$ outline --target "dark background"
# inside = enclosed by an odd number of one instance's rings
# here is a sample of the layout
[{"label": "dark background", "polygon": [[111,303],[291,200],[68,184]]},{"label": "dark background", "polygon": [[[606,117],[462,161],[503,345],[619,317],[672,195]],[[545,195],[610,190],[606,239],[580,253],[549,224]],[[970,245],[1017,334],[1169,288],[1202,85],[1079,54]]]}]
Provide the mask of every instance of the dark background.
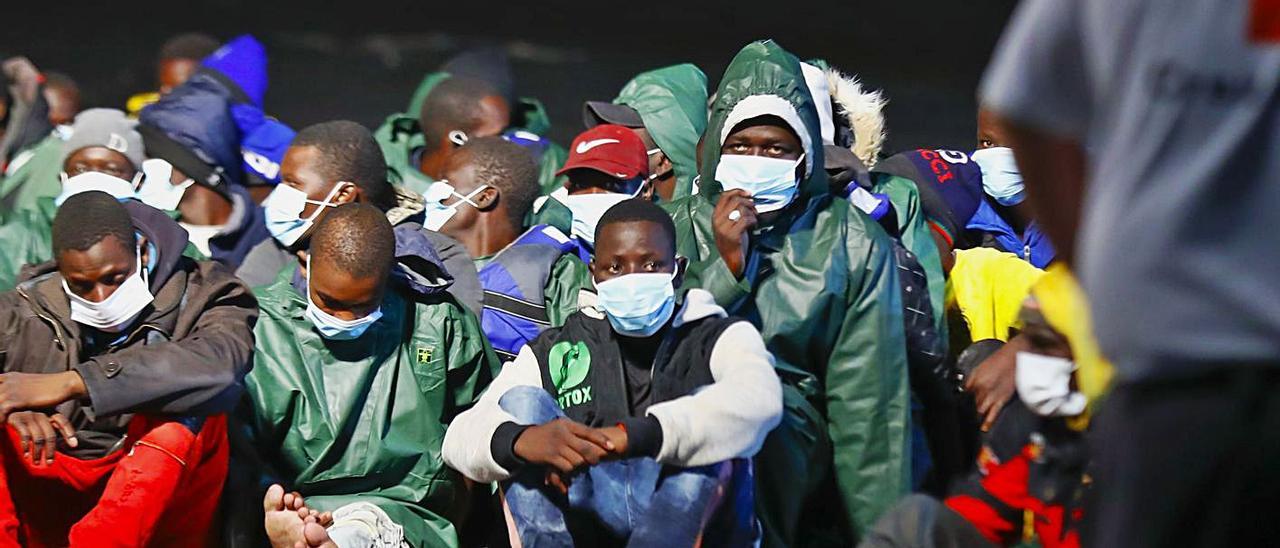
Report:
[{"label": "dark background", "polygon": [[326,3],[318,1],[220,0],[201,2],[167,2],[7,0],[0,21],[0,54],[27,54],[41,69],[67,72],[80,82],[87,106],[121,107],[130,94],[155,88],[154,63],[159,46],[168,36],[185,31],[204,31],[224,40],[249,31],[265,43],[271,58],[267,111],[294,127],[336,118],[352,119],[374,128],[391,112],[403,110],[420,78],[464,47],[493,44],[505,48],[513,60],[519,94],[541,98],[553,119],[553,138],[566,144],[581,127],[581,102],[588,99],[611,99],[628,79],[644,70],[686,61],[700,65],[714,87],[729,60],[742,45],[755,38],[773,38],[802,59],[820,57],[887,94],[888,151],[920,146],[974,147],[975,87],[1015,0],[923,0],[816,2],[781,0],[770,2],[680,2],[667,0],[498,2],[483,0],[392,2],[372,0]]}]

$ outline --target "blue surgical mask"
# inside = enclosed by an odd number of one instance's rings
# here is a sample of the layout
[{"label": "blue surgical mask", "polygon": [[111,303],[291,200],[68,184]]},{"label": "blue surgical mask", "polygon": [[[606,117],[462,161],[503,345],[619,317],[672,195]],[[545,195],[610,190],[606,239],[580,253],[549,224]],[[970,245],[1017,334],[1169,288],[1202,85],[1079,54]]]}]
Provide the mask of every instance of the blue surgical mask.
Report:
[{"label": "blue surgical mask", "polygon": [[[458,212],[458,207],[464,203],[478,209],[479,207],[472,199],[489,186],[483,184],[465,196],[458,193],[455,188],[445,180],[433,182],[424,193],[424,228],[433,231],[438,231]],[[450,197],[455,197],[459,200],[447,206],[442,202]]]},{"label": "blue surgical mask", "polygon": [[796,160],[779,159],[753,155],[726,154],[721,156],[715,175],[717,181],[721,183],[723,190],[743,189],[752,196],[757,212],[765,213],[782,209],[791,203],[798,194],[798,183],[796,177],[796,169],[804,160],[803,154]]},{"label": "blue surgical mask", "polygon": [[382,312],[380,306],[371,313],[363,317],[352,320],[344,320],[336,317],[319,308],[310,297],[310,278],[311,266],[308,257],[307,270],[307,296],[308,304],[304,314],[312,323],[321,336],[326,339],[343,341],[356,339],[363,335],[369,327],[382,317]]},{"label": "blue surgical mask", "polygon": [[595,231],[599,220],[607,210],[621,202],[637,197],[643,190],[645,185],[641,184],[635,194],[609,193],[598,193],[570,195],[565,191],[558,191],[552,195],[572,212],[572,233],[593,246]]},{"label": "blue surgical mask", "polygon": [[976,151],[970,156],[980,167],[982,174],[984,192],[1002,205],[1011,206],[1021,203],[1025,197],[1023,180],[1011,149],[1006,147],[995,147]]},{"label": "blue surgical mask", "polygon": [[624,336],[641,338],[651,336],[663,327],[674,312],[674,280],[676,273],[632,273],[595,284],[597,292],[597,304],[605,313],[615,331]]},{"label": "blue surgical mask", "polygon": [[[286,247],[292,246],[304,237],[325,207],[335,207],[332,201],[339,191],[350,183],[338,182],[323,201],[309,200],[304,192],[285,184],[278,184],[263,203],[265,214],[267,229],[278,242]],[[314,212],[305,219],[300,217],[307,203],[318,205]]]}]

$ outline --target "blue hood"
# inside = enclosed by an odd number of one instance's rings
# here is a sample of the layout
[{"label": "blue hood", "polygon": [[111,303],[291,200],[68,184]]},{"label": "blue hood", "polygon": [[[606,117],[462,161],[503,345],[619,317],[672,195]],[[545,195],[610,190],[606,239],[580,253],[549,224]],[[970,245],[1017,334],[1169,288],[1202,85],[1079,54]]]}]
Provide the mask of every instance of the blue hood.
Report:
[{"label": "blue hood", "polygon": [[240,145],[243,158],[243,170],[246,175],[245,184],[274,184],[279,182],[281,159],[295,135],[294,129],[266,115],[263,109],[264,96],[268,85],[267,56],[264,46],[250,35],[243,35],[231,40],[202,61],[203,71],[228,91],[232,101],[231,112],[242,137]]},{"label": "blue hood", "polygon": [[202,61],[203,66],[217,71],[233,82],[247,97],[252,104],[261,109],[268,83],[266,50],[262,44],[250,35],[242,35],[225,44]]},{"label": "blue hood", "polygon": [[[227,183],[242,184],[242,162],[240,152],[240,132],[230,112],[231,99],[227,90],[212,78],[202,74],[196,74],[185,83],[143,110],[139,116],[140,124],[157,130],[211,168],[220,169]],[[182,158],[161,156],[189,175],[196,170],[189,164],[185,165]],[[156,157],[151,143],[147,143],[148,156]]]}]

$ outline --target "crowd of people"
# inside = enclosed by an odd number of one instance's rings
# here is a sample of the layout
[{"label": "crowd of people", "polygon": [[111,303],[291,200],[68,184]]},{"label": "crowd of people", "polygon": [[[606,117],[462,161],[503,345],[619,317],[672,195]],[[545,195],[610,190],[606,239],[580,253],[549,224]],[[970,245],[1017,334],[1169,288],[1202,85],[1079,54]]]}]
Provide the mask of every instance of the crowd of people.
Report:
[{"label": "crowd of people", "polygon": [[[769,39],[742,46],[714,88],[699,67],[682,63],[637,74],[613,99],[584,102],[580,130],[567,148],[547,137],[551,123],[537,98],[522,97],[500,50],[463,51],[423,79],[405,109],[373,130],[344,119],[293,129],[264,111],[267,50],[247,34],[222,43],[200,33],[175,37],[160,50],[156,91],[137,95],[122,109],[81,107],[77,83],[18,56],[3,61],[0,154],[0,421],[0,546],[736,546],[1078,546],[1091,535],[1102,545],[1153,545],[1119,517],[1144,505],[1130,479],[1121,502],[1095,503],[1127,460],[1112,455],[1099,472],[1091,418],[1114,400],[1140,410],[1142,391],[1113,382],[1114,331],[1096,342],[1084,293],[1071,272],[1077,242],[1061,221],[1084,207],[1023,183],[1053,170],[1083,178],[1082,160],[1049,159],[1053,135],[1088,135],[1084,99],[1047,91],[1045,71],[1077,35],[1047,28],[1080,18],[1064,4],[1038,0],[1017,17],[1006,42],[1044,38],[1039,49],[1002,48],[986,79],[972,148],[886,151],[885,95],[819,58],[806,60]],[[1160,440],[1112,425],[1105,439],[1120,453],[1124,435]],[[1259,389],[1223,379],[1247,398]],[[1085,203],[1109,216],[1116,203]],[[1244,377],[1270,387],[1274,374]]]}]

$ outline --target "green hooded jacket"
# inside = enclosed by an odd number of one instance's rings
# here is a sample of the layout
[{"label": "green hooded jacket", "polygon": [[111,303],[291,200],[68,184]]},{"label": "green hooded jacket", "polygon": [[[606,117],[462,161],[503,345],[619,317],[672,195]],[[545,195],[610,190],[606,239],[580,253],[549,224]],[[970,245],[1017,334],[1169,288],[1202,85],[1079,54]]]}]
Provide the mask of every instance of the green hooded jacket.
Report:
[{"label": "green hooded jacket", "polygon": [[58,133],[54,132],[34,146],[19,153],[9,167],[9,171],[0,182],[0,221],[8,223],[11,216],[20,212],[40,209],[39,198],[55,198],[61,191],[60,175],[65,157],[64,144]]},{"label": "green hooded jacket", "polygon": [[696,65],[685,63],[641,73],[627,83],[613,102],[633,108],[640,114],[646,129],[656,144],[671,161],[674,167],[676,184],[672,197],[673,201],[692,194],[693,181],[697,174],[696,145],[707,125],[707,77]]},{"label": "green hooded jacket", "polygon": [[389,288],[381,306],[383,316],[355,341],[323,340],[304,315],[308,301],[291,283],[295,269],[285,269],[273,284],[255,290],[262,312],[255,328],[256,344],[253,368],[246,380],[246,402],[241,414],[250,440],[288,489],[301,491],[309,505],[326,512],[356,501],[373,502],[404,528],[407,539],[413,547],[458,546],[456,527],[469,503],[463,477],[442,464],[441,445],[447,424],[476,400],[500,367],[474,315],[443,293],[406,299],[400,290]]},{"label": "green hooded jacket", "polygon": [[[420,171],[414,159],[416,151],[425,146],[425,140],[418,122],[421,106],[432,89],[450,76],[445,72],[433,72],[427,74],[416,89],[404,113],[391,114],[374,133],[375,140],[379,143],[388,165],[388,177],[390,182],[421,194],[435,180]],[[550,131],[551,124],[543,106],[536,98],[519,98],[512,108],[512,129],[528,132],[543,137]],[[547,145],[539,159],[539,180],[544,196],[564,184],[565,178],[555,175],[567,158],[567,149],[547,140]]]},{"label": "green hooded jacket", "polygon": [[[730,313],[750,319],[761,331],[785,383],[804,395],[821,416],[815,421],[789,402],[783,424],[771,434],[757,460],[757,507],[766,526],[766,545],[790,545],[795,543],[797,514],[806,494],[794,486],[813,482],[812,474],[786,464],[814,460],[797,452],[815,452],[828,435],[834,456],[834,473],[845,517],[856,535],[867,530],[883,511],[909,491],[909,406],[907,365],[900,288],[890,237],[872,220],[847,201],[831,196],[827,187],[817,115],[796,58],[771,41],[749,43],[732,61],[720,84],[707,128],[708,142],[703,150],[700,193],[667,206],[677,226],[678,251],[693,260],[686,284],[709,290]],[[795,202],[770,226],[753,231],[744,279],[737,280],[717,253],[711,217],[722,186],[714,179],[722,142],[735,123],[762,114],[776,114],[789,122],[801,137],[806,153],[805,177]],[[798,447],[778,440],[807,439],[808,447]],[[807,426],[817,431],[795,433],[787,430]]]}]

